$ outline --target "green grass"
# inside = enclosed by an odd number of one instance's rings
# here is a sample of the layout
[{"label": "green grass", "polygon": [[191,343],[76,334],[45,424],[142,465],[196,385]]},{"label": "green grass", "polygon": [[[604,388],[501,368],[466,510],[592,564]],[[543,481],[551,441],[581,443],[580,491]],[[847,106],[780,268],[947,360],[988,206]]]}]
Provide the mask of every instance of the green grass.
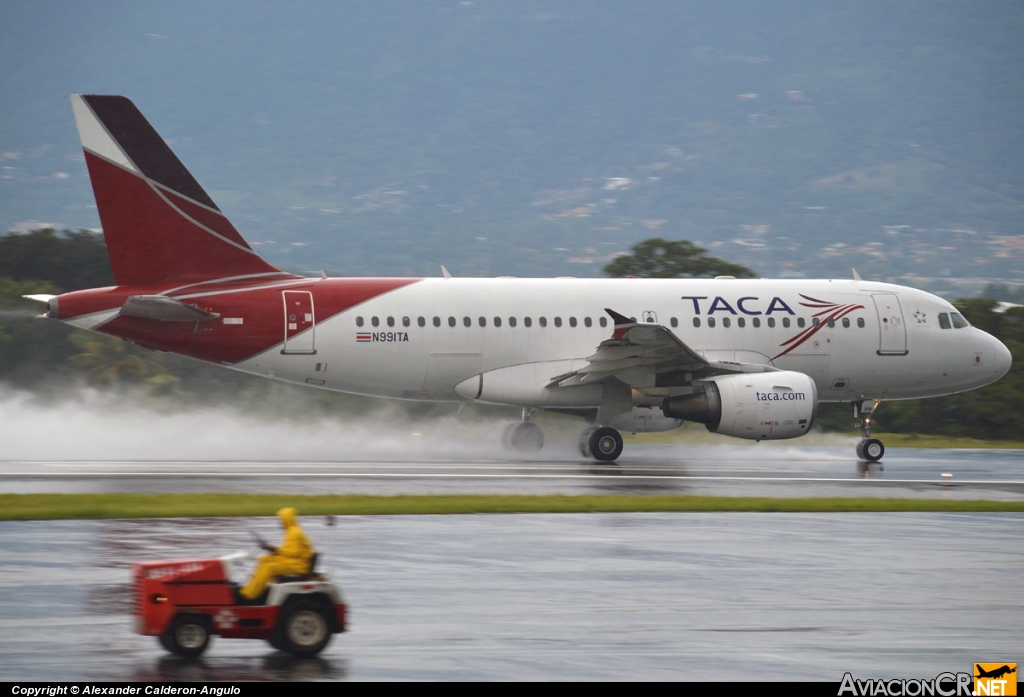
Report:
[{"label": "green grass", "polygon": [[382,515],[499,513],[692,512],[728,511],[753,512],[1024,512],[1024,501],[873,498],[804,498],[724,497],[673,495],[408,495],[392,496],[346,495],[304,496],[218,493],[200,494],[0,494],[0,520],[26,520],[268,516],[285,506],[295,506],[301,515]]}]

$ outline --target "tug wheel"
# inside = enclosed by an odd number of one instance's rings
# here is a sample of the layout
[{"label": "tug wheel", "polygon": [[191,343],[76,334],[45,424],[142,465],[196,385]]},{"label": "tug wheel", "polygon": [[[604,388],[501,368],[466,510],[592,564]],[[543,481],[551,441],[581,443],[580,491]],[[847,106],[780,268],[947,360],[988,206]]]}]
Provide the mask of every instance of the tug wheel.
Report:
[{"label": "tug wheel", "polygon": [[198,657],[206,650],[210,642],[211,636],[210,626],[208,618],[202,615],[180,615],[174,619],[165,634],[160,637],[160,643],[168,650],[176,655],[188,658]]},{"label": "tug wheel", "polygon": [[271,644],[276,647],[275,641],[279,641],[283,650],[298,656],[313,656],[319,653],[330,641],[332,633],[332,623],[323,603],[312,600],[301,600],[284,608],[275,631],[276,637],[272,637]]}]

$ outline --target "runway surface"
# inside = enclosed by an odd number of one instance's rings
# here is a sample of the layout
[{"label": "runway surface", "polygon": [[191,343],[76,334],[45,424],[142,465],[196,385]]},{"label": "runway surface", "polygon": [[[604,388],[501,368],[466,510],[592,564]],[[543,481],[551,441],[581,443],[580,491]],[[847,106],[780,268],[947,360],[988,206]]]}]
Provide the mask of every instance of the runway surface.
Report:
[{"label": "runway surface", "polygon": [[244,461],[0,461],[0,493],[73,492],[173,492],[220,491],[312,493],[570,493],[677,493],[774,496],[877,496],[975,498],[1013,500],[1024,498],[1024,450],[968,450],[890,449],[881,464],[858,463],[849,447],[671,446],[647,445],[628,447],[620,461],[610,465],[582,459],[568,447],[545,448],[537,457],[515,460],[505,457],[477,458],[460,453],[449,456],[411,451],[401,457],[304,462]]},{"label": "runway surface", "polygon": [[130,561],[217,555],[247,546],[249,530],[276,537],[272,519],[20,522],[0,523],[0,681],[50,680],[509,679],[812,679],[838,681],[847,670],[859,678],[930,678],[942,671],[967,671],[973,661],[1019,661],[1024,649],[1018,622],[1024,607],[1020,591],[1024,514],[741,514],[693,513],[353,517],[330,529],[317,517],[304,520],[307,530],[342,586],[351,609],[351,632],[337,636],[320,658],[293,661],[260,641],[216,640],[202,660],[187,661],[166,657],[153,638],[132,634],[127,574]]}]

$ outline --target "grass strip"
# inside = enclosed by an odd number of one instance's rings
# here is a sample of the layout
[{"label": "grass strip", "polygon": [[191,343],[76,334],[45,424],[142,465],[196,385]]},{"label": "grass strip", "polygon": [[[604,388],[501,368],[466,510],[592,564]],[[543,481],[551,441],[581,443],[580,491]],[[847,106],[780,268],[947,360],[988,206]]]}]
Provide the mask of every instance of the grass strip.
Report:
[{"label": "grass strip", "polygon": [[106,494],[0,494],[0,520],[31,520],[270,516],[284,506],[295,506],[301,515],[385,515],[505,513],[676,512],[1024,512],[1024,501],[1007,501],[849,497],[817,498],[733,497],[674,495],[408,495],[385,496],[365,495],[276,495],[236,493],[152,494],[111,493]]}]

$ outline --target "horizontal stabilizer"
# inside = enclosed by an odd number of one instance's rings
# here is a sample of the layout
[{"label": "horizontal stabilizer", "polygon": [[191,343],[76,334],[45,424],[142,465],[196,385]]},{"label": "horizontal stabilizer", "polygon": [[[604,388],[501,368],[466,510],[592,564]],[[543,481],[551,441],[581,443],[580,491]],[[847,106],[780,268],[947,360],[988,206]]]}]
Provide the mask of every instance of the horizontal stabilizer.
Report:
[{"label": "horizontal stabilizer", "polygon": [[56,295],[42,294],[35,294],[31,295],[23,295],[22,297],[33,301],[45,303],[49,303],[53,298],[57,297]]},{"label": "horizontal stabilizer", "polygon": [[133,317],[170,322],[199,322],[217,319],[221,317],[219,313],[206,312],[193,305],[189,305],[170,297],[155,295],[148,296],[130,296],[120,311],[121,316]]}]

